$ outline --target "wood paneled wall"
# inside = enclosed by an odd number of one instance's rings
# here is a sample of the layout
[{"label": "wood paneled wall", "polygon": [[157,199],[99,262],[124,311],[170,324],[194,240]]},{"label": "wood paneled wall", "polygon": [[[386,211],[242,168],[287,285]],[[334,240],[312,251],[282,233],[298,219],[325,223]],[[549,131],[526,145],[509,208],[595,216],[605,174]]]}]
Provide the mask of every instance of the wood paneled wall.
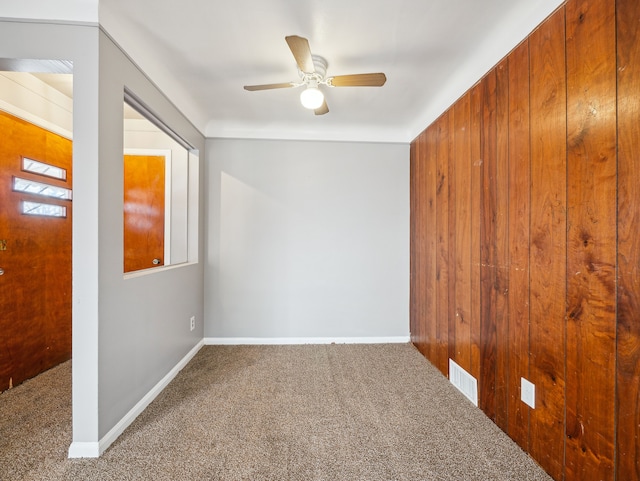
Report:
[{"label": "wood paneled wall", "polygon": [[[411,144],[411,328],[413,344],[447,376],[449,357],[478,379],[480,408],[556,479],[570,481],[614,480],[640,481],[640,190],[640,3],[636,0],[568,0]],[[520,400],[520,377],[528,379],[536,385],[536,406],[533,410]]]}]

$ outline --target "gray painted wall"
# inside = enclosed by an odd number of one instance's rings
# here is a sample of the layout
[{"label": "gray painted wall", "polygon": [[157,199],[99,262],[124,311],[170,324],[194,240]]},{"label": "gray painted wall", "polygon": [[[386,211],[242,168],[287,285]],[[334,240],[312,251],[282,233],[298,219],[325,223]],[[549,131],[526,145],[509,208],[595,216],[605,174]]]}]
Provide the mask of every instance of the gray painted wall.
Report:
[{"label": "gray painted wall", "polygon": [[[61,25],[50,23],[0,21],[0,58],[64,59],[74,61],[74,146],[73,307],[73,443],[97,444],[203,337],[203,229],[200,227],[199,264],[171,268],[148,275],[125,280],[122,272],[123,206],[122,172],[123,136],[122,106],[124,84],[136,92],[170,125],[203,152],[204,138],[129,60],[96,25]],[[195,331],[189,330],[189,319],[194,314],[198,321]],[[199,223],[203,224],[203,205],[201,199]]]},{"label": "gray painted wall", "polygon": [[[99,298],[99,405],[101,438],[184,357],[203,338],[203,262],[153,272],[143,276],[123,279],[123,161],[123,93],[125,85],[135,93],[170,126],[204,153],[204,139],[194,128],[137,68],[105,34],[100,32],[100,74],[99,111],[100,115],[99,236]],[[189,318],[196,315],[196,330],[190,331]],[[199,260],[203,259],[201,242]]]},{"label": "gray painted wall", "polygon": [[207,143],[206,182],[206,233],[207,264],[205,270],[205,337],[226,338],[392,337],[409,335],[409,145],[398,144],[208,139]]}]

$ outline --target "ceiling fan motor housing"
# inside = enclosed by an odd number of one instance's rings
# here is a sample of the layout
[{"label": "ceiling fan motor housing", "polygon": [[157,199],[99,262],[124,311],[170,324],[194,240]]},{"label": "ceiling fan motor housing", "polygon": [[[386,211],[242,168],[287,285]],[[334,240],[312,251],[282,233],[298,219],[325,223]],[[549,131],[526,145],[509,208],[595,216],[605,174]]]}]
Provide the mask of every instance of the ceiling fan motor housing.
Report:
[{"label": "ceiling fan motor housing", "polygon": [[312,55],[313,64],[314,66],[315,72],[309,73],[303,72],[298,66],[298,74],[302,79],[304,83],[308,83],[309,80],[315,80],[318,84],[325,80],[328,63],[323,57],[316,55]]}]

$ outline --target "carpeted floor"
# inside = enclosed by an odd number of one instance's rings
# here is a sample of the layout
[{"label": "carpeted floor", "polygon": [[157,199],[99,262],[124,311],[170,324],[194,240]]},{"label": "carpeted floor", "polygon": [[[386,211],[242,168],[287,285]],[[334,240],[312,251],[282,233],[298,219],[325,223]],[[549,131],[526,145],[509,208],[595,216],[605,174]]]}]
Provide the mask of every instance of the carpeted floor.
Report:
[{"label": "carpeted floor", "polygon": [[407,480],[550,481],[549,477],[514,443],[463,396],[409,344],[390,345],[225,346],[205,346],[165,390],[99,459],[70,460],[65,457],[71,440],[71,363],[66,363],[0,395],[0,480],[67,480],[279,480]]}]

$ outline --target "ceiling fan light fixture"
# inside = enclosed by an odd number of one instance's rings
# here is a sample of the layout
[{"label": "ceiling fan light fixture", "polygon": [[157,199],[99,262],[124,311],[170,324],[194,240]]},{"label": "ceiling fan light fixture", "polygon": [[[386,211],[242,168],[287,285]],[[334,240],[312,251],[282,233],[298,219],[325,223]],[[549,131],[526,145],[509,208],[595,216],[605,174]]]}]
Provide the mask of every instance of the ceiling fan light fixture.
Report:
[{"label": "ceiling fan light fixture", "polygon": [[301,92],[300,99],[302,105],[306,108],[312,110],[318,109],[322,105],[324,101],[324,96],[322,92],[315,86],[310,85],[306,89]]},{"label": "ceiling fan light fixture", "polygon": [[246,91],[254,91],[289,88],[305,87],[300,95],[300,100],[304,108],[314,111],[315,116],[326,115],[329,111],[323,92],[319,90],[319,84],[328,87],[382,87],[386,81],[386,76],[383,72],[374,73],[354,74],[326,77],[327,61],[322,57],[312,54],[307,39],[296,35],[284,37],[295,59],[300,80],[299,82],[290,82],[243,86]]}]

